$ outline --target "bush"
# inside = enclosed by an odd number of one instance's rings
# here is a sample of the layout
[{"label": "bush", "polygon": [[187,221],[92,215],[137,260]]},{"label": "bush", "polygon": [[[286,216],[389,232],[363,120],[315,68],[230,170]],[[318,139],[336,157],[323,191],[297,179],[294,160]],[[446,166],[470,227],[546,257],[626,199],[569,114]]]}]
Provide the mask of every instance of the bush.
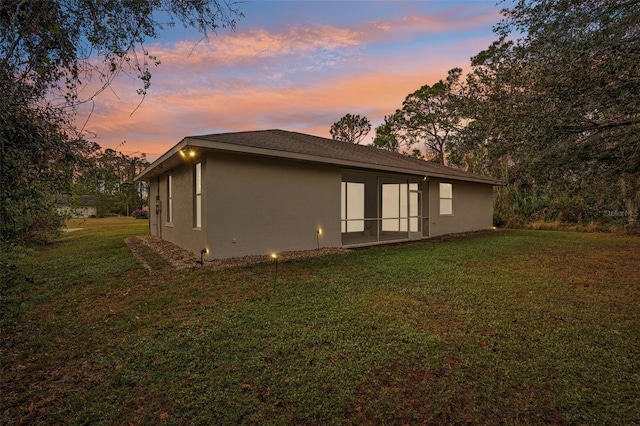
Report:
[{"label": "bush", "polygon": [[149,214],[147,210],[141,209],[136,209],[138,210],[134,210],[131,214],[131,216],[137,219],[147,219],[149,218]]},{"label": "bush", "polygon": [[67,219],[66,215],[53,212],[49,212],[49,214],[44,213],[31,218],[27,227],[23,235],[23,242],[35,242],[43,244],[46,244],[60,235],[65,223]]}]

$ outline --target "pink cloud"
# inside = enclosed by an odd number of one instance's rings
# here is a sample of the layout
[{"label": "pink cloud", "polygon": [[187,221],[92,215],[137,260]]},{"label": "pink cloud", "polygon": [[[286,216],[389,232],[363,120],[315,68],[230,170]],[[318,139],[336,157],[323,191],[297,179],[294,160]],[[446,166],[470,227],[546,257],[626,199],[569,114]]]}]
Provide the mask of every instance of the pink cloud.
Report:
[{"label": "pink cloud", "polygon": [[417,34],[430,35],[453,33],[475,29],[485,29],[499,20],[500,16],[499,12],[479,4],[478,8],[470,8],[469,5],[453,7],[444,11],[430,14],[413,14],[394,19],[371,21],[358,27],[362,42],[371,42],[395,40],[404,40]]},{"label": "pink cloud", "polygon": [[291,27],[274,33],[263,29],[250,29],[242,32],[223,35],[208,41],[203,41],[196,44],[187,41],[179,42],[171,47],[156,45],[149,48],[164,62],[168,62],[179,66],[198,69],[214,64],[221,66],[254,65],[262,60],[292,55],[297,56],[304,56],[320,51],[336,51],[355,47],[361,44],[358,40],[359,34],[353,30],[325,25],[316,25],[309,27]]},{"label": "pink cloud", "polygon": [[391,114],[400,107],[405,96],[427,82],[432,82],[444,76],[439,71],[408,74],[374,72],[324,81],[322,85],[311,87],[299,87],[293,86],[276,90],[258,85],[231,92],[219,91],[212,89],[205,90],[191,89],[180,92],[149,95],[140,108],[131,116],[135,103],[115,100],[103,102],[91,118],[89,129],[100,136],[98,144],[107,136],[111,143],[104,146],[112,146],[124,140],[135,143],[139,150],[155,157],[176,143],[184,136],[217,131],[235,131],[266,128],[279,128],[303,131],[328,137],[331,124],[347,113],[366,115],[374,126],[380,123],[385,115]]},{"label": "pink cloud", "polygon": [[[126,139],[124,152],[146,152],[150,158],[155,158],[188,135],[227,131],[275,128],[301,131],[328,137],[331,124],[347,113],[366,115],[374,127],[400,107],[405,96],[425,84],[431,84],[444,77],[450,68],[467,66],[471,56],[490,44],[491,37],[467,39],[443,46],[421,45],[418,51],[407,50],[380,56],[367,56],[362,50],[381,41],[409,40],[416,35],[432,34],[476,26],[481,27],[497,20],[495,12],[469,11],[453,8],[446,13],[409,16],[392,20],[362,23],[350,29],[327,25],[293,26],[277,31],[254,29],[216,37],[209,42],[198,43],[180,42],[173,46],[149,45],[151,53],[159,57],[163,64],[153,71],[151,90],[140,108],[132,115],[140,100],[134,91],[140,84],[134,79],[120,79],[97,100],[87,130],[98,135],[96,141],[104,147],[113,148]],[[375,135],[373,129],[366,141]],[[83,122],[86,111],[78,120]]]}]

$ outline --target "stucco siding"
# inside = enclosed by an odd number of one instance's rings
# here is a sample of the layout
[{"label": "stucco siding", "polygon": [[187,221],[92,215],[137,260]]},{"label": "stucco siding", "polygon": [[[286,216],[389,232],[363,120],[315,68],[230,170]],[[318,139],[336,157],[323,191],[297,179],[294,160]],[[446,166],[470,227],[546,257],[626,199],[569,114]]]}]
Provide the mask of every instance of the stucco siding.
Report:
[{"label": "stucco siding", "polygon": [[[206,248],[206,222],[202,224],[201,228],[194,228],[194,165],[199,159],[192,162],[187,162],[169,171],[150,183],[150,233],[179,246],[198,255],[201,249]],[[169,222],[168,175],[172,176],[172,218]],[[155,198],[159,193],[160,199],[159,208],[156,215]],[[203,181],[203,203],[206,198],[205,185]],[[203,168],[203,174],[207,164],[202,160]]]},{"label": "stucco siding", "polygon": [[[433,236],[482,230],[491,229],[493,221],[493,187],[490,185],[478,183],[439,179],[431,179],[429,183],[429,236]],[[452,183],[453,196],[452,201],[453,215],[440,215],[440,183]]]},{"label": "stucco siding", "polygon": [[207,158],[207,170],[205,178],[207,188],[206,219],[208,226],[209,259],[224,258],[296,250],[308,250],[317,248],[318,228],[322,229],[320,240],[321,247],[341,247],[340,220],[340,194],[341,176],[338,167],[320,166],[292,161],[275,160],[244,155],[233,155],[213,152]]}]

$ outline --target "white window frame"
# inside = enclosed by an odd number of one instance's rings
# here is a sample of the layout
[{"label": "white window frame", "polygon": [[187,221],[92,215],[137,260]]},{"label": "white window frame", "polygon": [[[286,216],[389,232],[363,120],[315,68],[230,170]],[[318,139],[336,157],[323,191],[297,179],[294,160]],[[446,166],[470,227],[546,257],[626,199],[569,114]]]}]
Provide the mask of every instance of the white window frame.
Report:
[{"label": "white window frame", "polygon": [[414,233],[421,232],[420,224],[421,198],[421,193],[419,188],[419,184],[415,182],[409,182],[409,215],[409,232]]},{"label": "white window frame", "polygon": [[173,201],[172,192],[173,192],[172,185],[173,187],[172,181],[173,179],[171,174],[170,173],[167,177],[167,223],[172,225],[173,221]]},{"label": "white window frame", "polygon": [[439,185],[439,214],[442,216],[453,216],[453,186],[451,183],[441,182]]},{"label": "white window frame", "polygon": [[202,163],[195,163],[194,170],[194,228],[202,228]]},{"label": "white window frame", "polygon": [[344,181],[341,184],[341,233],[358,232],[364,232],[365,228],[364,204],[365,200],[365,183]]},{"label": "white window frame", "polygon": [[391,232],[407,232],[409,207],[408,190],[408,183],[381,183],[382,202],[381,211],[381,222],[382,220],[381,230]]}]

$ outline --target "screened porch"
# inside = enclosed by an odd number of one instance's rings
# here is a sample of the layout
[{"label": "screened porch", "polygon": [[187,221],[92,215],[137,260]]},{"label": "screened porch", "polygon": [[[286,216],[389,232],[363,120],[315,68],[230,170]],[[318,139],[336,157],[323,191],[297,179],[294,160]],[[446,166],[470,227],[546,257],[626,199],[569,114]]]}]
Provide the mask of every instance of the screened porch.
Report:
[{"label": "screened porch", "polygon": [[427,182],[414,178],[402,178],[368,173],[348,172],[343,172],[341,186],[341,229],[343,246],[354,246],[382,242],[400,241],[412,239],[418,239],[429,234],[423,231],[429,219],[423,216],[423,211],[429,211],[423,204],[427,197],[422,196],[423,188],[427,188]]}]

